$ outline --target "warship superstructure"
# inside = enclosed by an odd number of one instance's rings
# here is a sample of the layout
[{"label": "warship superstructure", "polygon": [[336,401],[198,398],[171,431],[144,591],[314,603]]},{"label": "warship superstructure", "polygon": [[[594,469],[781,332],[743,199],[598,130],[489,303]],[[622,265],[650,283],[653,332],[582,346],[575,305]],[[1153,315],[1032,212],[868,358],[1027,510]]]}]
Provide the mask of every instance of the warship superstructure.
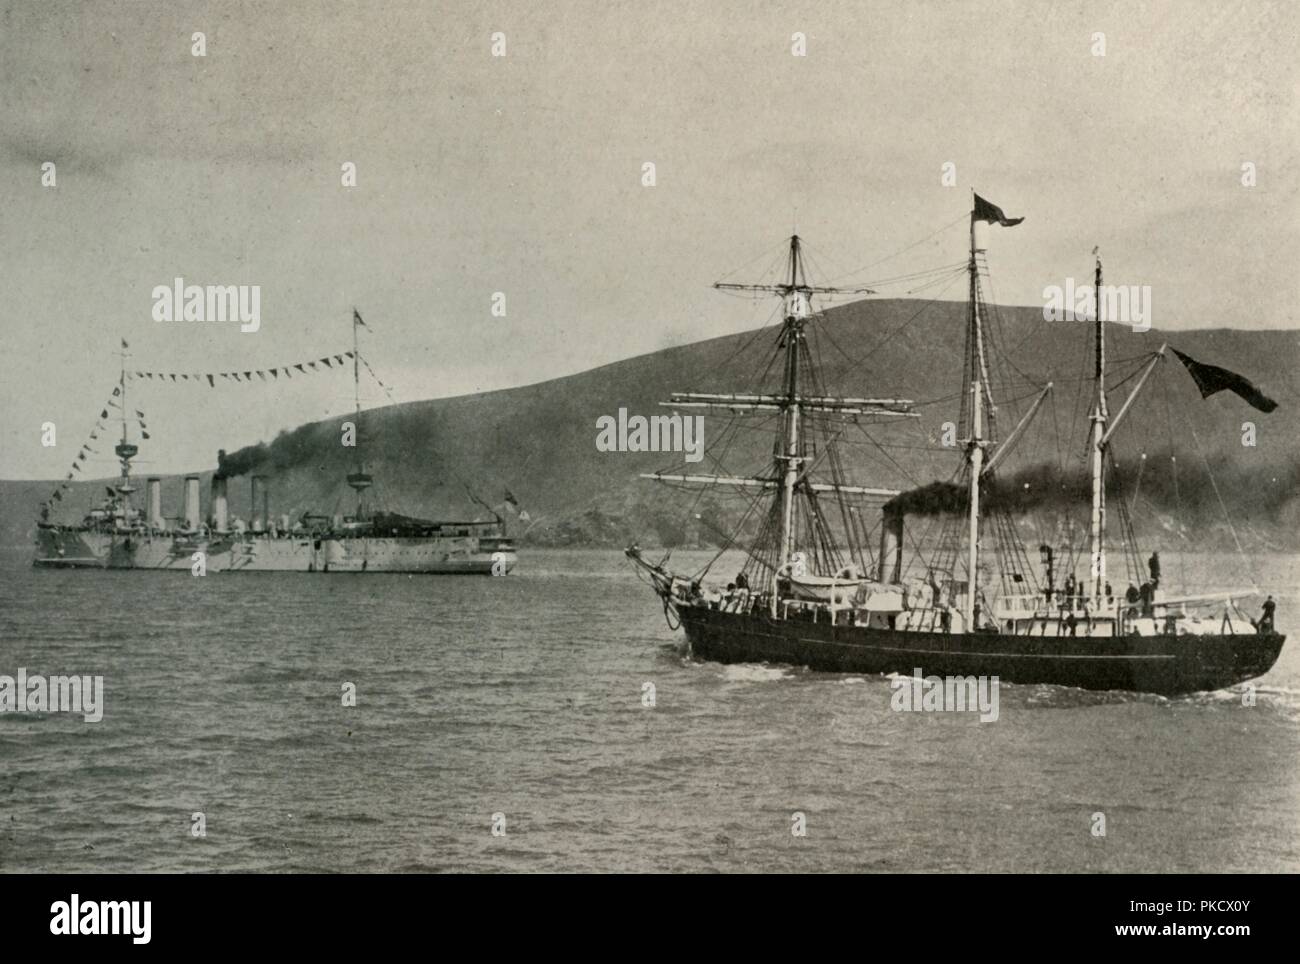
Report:
[{"label": "warship superstructure", "polygon": [[[356,461],[345,482],[356,494],[355,509],[351,515],[304,513],[294,520],[284,514],[272,517],[269,478],[258,473],[250,476],[250,520],[232,518],[224,453],[219,453],[206,510],[201,505],[201,478],[195,474],[184,478],[183,510],[177,518],[163,515],[162,477],[146,478],[144,505],[135,504],[139,490],[131,465],[140,448],[132,439],[126,405],[128,381],[124,354],[117,394],[121,399],[121,436],[114,449],[120,474],[103,499],[76,524],[61,524],[51,519],[48,503],[36,528],[36,567],[172,570],[191,571],[200,562],[208,572],[290,571],[315,573],[368,572],[505,575],[514,568],[518,557],[503,514],[492,509],[493,518],[451,521],[424,519],[372,509],[366,498],[375,478],[367,471],[358,444]],[[355,414],[360,421],[358,314],[353,312]]]}]

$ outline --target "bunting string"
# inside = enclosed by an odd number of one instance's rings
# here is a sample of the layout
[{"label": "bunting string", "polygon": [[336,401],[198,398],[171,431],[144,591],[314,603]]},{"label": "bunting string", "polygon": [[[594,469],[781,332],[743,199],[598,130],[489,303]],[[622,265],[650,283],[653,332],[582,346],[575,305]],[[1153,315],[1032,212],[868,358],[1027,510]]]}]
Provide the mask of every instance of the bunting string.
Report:
[{"label": "bunting string", "polygon": [[[120,385],[115,385],[111,394],[107,399],[85,441],[74,458],[64,479],[41,505],[43,516],[47,516],[50,509],[54,503],[61,502],[65,491],[71,487],[73,481],[81,472],[89,454],[100,455],[99,451],[91,446],[90,442],[99,439],[99,433],[106,429],[105,421],[109,418],[109,408],[122,408],[113,401],[123,393]],[[145,413],[136,408],[134,417],[122,417],[127,421],[139,424],[141,438],[150,439],[145,420]]]},{"label": "bunting string", "polygon": [[360,360],[368,372],[375,381],[384,391],[390,400],[394,400],[393,394],[389,386],[384,383],[373,370],[364,356],[360,356]]},{"label": "bunting string", "polygon": [[311,360],[261,369],[219,372],[160,372],[135,370],[127,372],[127,377],[137,381],[157,381],[167,383],[206,385],[210,388],[215,387],[218,379],[228,382],[250,383],[256,380],[262,382],[293,379],[294,374],[305,375],[322,372],[321,366],[329,370],[344,366],[346,361],[354,357],[352,350]]},{"label": "bunting string", "polygon": [[[216,386],[218,378],[226,382],[253,383],[255,375],[258,382],[275,382],[281,379],[290,380],[296,375],[303,376],[344,367],[346,362],[354,358],[354,351],[346,351],[311,360],[266,368],[219,372],[163,372],[136,370],[125,372],[125,377],[137,381],[153,381],[174,384],[207,385],[210,389]],[[111,417],[139,424],[141,439],[149,440],[144,412],[136,409],[134,418],[128,417],[117,399],[123,396],[121,385],[115,385],[105,402],[86,443],[82,445],[69,468],[65,478],[41,507],[46,516],[53,503],[62,502],[63,494],[82,471],[88,454],[100,454],[88,444],[92,440],[98,440],[112,409],[118,409],[123,415]],[[358,358],[370,374],[392,400],[393,396],[389,386],[382,382],[364,358]]]}]

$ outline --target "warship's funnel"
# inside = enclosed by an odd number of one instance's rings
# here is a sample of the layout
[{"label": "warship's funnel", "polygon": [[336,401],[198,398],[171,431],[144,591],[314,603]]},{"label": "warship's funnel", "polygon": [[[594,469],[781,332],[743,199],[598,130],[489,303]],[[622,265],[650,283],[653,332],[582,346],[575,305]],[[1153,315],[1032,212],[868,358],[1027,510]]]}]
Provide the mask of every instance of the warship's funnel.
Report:
[{"label": "warship's funnel", "polygon": [[148,477],[147,482],[147,522],[150,527],[156,529],[162,529],[164,524],[161,503],[161,479],[157,477]]},{"label": "warship's funnel", "polygon": [[213,475],[211,485],[211,498],[212,528],[218,532],[225,532],[228,528],[227,480],[224,476]]},{"label": "warship's funnel", "polygon": [[196,476],[186,476],[185,483],[184,518],[186,528],[191,531],[197,530],[201,525],[200,496],[200,479]]},{"label": "warship's funnel", "polygon": [[905,514],[895,511],[885,511],[882,516],[880,550],[878,558],[877,581],[884,583],[900,583],[902,572],[902,559],[904,524]]},{"label": "warship's funnel", "polygon": [[251,477],[251,500],[250,505],[251,527],[254,532],[260,532],[265,530],[269,523],[267,488],[265,476],[255,475]]}]

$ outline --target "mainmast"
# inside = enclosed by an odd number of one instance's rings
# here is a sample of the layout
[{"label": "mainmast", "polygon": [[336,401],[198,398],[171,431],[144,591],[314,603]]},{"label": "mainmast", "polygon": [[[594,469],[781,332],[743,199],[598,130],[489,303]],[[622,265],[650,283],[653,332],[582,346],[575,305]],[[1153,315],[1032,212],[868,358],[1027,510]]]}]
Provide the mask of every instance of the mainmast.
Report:
[{"label": "mainmast", "polygon": [[354,307],[352,331],[353,335],[354,387],[354,439],[356,450],[355,471],[347,475],[347,484],[357,492],[357,503],[356,518],[360,521],[364,516],[364,499],[363,494],[373,483],[372,476],[366,473],[360,449],[360,415],[359,386],[359,365],[360,361],[358,337],[358,328],[365,325],[358,312]]},{"label": "mainmast", "polygon": [[[980,477],[1001,459],[1002,451],[996,452],[989,464],[985,465],[985,452],[993,443],[996,409],[992,398],[980,309],[979,270],[977,233],[976,226],[979,221],[1011,227],[1023,222],[1024,218],[1008,218],[1001,208],[974,193],[970,227],[970,255],[968,265],[970,283],[969,296],[970,306],[967,345],[970,353],[965,375],[970,393],[968,436],[965,440],[969,477],[968,581],[963,610],[965,632],[972,632],[975,628],[974,610],[978,586],[980,504]],[[1015,437],[1025,424],[1023,419],[1011,437]],[[1026,417],[1030,418],[1037,409],[1037,401]]]},{"label": "mainmast", "polygon": [[979,311],[978,272],[976,231],[977,211],[973,208],[970,225],[969,288],[970,312],[970,326],[969,341],[973,355],[968,362],[972,376],[970,385],[971,399],[969,435],[967,442],[967,458],[969,466],[968,533],[968,579],[963,612],[965,632],[972,632],[975,628],[974,612],[979,556],[980,484],[985,452],[988,442],[984,437],[983,418],[983,401],[985,388],[982,378],[984,371],[983,336]]},{"label": "mainmast", "polygon": [[1104,486],[1104,452],[1108,415],[1104,381],[1105,358],[1104,323],[1102,316],[1102,263],[1097,249],[1093,249],[1096,256],[1094,285],[1095,321],[1095,362],[1094,375],[1095,389],[1090,450],[1092,483],[1091,538],[1091,594],[1095,607],[1103,597],[1106,575],[1104,548],[1105,509]]}]

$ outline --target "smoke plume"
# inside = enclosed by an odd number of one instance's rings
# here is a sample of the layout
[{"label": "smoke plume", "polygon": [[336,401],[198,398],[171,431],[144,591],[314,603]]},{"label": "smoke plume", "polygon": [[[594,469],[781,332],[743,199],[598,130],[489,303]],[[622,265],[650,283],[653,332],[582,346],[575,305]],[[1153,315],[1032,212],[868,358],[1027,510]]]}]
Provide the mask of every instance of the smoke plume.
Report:
[{"label": "smoke plume", "polygon": [[244,447],[232,454],[227,454],[224,449],[218,451],[218,460],[217,475],[226,478],[237,477],[245,474],[269,461],[271,457],[270,449],[264,442],[256,445]]},{"label": "smoke plume", "polygon": [[[1300,458],[1280,463],[1250,463],[1218,456],[1208,464],[1197,455],[1165,453],[1148,455],[1144,465],[1133,459],[1107,469],[1106,486],[1108,499],[1138,495],[1138,501],[1162,510],[1182,510],[1194,516],[1212,513],[1222,515],[1221,499],[1230,513],[1273,518],[1290,501],[1300,484]],[[981,505],[991,511],[1004,510],[1016,515],[1042,510],[1077,508],[1088,504],[1091,497],[1091,474],[1083,465],[1062,470],[1056,465],[1042,463],[982,483]],[[968,485],[954,482],[933,482],[898,495],[884,505],[883,512],[926,516],[967,511]]]}]

